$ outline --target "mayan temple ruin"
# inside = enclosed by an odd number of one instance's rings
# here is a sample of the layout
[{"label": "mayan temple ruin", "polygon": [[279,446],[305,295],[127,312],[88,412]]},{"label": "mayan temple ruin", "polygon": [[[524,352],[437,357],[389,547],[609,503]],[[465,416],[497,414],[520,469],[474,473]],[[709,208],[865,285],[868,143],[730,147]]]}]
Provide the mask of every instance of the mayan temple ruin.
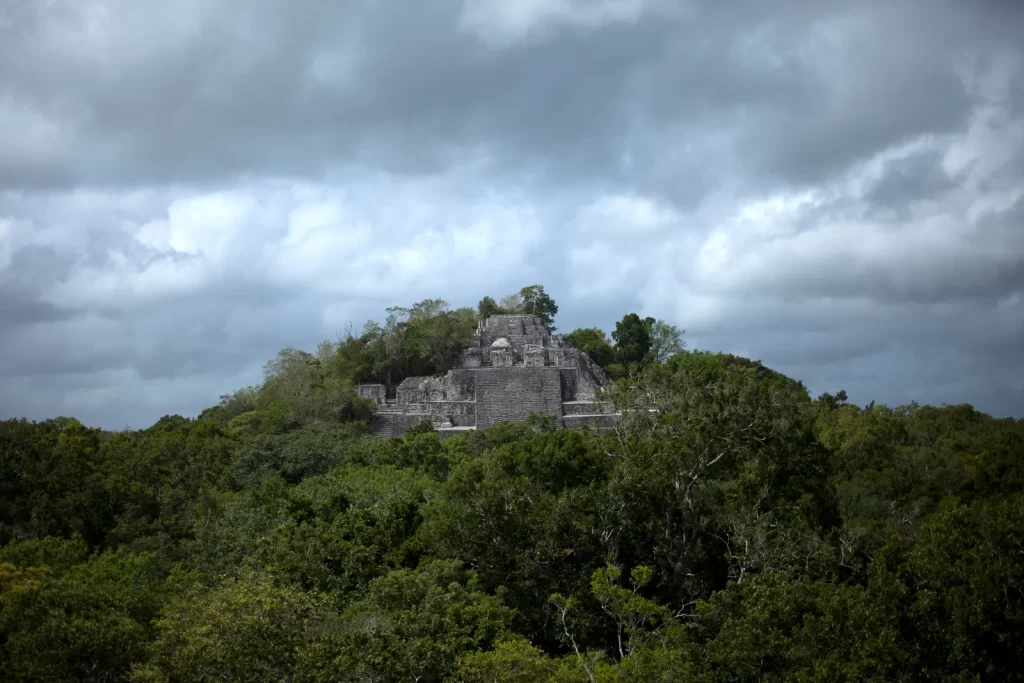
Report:
[{"label": "mayan temple ruin", "polygon": [[605,428],[614,424],[617,418],[606,401],[600,400],[599,390],[610,384],[609,377],[586,354],[563,343],[560,337],[552,334],[540,317],[529,315],[493,315],[480,323],[472,341],[464,350],[455,368],[443,375],[428,377],[409,377],[398,385],[393,398],[387,396],[383,384],[366,384],[359,387],[361,396],[376,399],[377,407],[371,422],[371,432],[380,437],[400,436],[408,428],[428,419],[443,437],[505,421],[521,421],[533,413],[552,415],[560,427],[568,428],[586,426]]}]

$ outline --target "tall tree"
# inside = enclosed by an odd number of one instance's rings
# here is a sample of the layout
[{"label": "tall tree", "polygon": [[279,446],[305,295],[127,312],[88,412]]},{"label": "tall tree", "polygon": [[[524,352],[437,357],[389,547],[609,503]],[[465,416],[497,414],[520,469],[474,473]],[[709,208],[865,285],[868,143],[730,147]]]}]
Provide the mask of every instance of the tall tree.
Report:
[{"label": "tall tree", "polygon": [[683,350],[686,345],[682,338],[684,332],[677,327],[662,320],[654,320],[647,318],[649,322],[650,352],[650,362],[663,363],[670,357]]},{"label": "tall tree", "polygon": [[626,315],[618,322],[612,336],[616,343],[615,349],[618,362],[630,369],[639,369],[645,365],[652,347],[651,338],[651,329],[656,321],[652,318],[641,319],[635,312]]},{"label": "tall tree", "polygon": [[554,317],[558,311],[558,307],[554,300],[547,294],[542,285],[531,285],[521,289],[519,295],[522,301],[521,309],[523,313],[539,316],[548,327],[554,330]]},{"label": "tall tree", "polygon": [[565,342],[585,353],[596,363],[604,369],[615,361],[615,353],[604,331],[597,328],[579,328],[563,337]]},{"label": "tall tree", "polygon": [[514,314],[521,313],[523,304],[521,294],[517,292],[506,296],[502,297],[498,303],[500,308],[505,312],[509,314]]},{"label": "tall tree", "polygon": [[495,314],[506,313],[505,309],[501,307],[493,297],[485,296],[479,302],[477,310],[478,319],[482,321]]}]

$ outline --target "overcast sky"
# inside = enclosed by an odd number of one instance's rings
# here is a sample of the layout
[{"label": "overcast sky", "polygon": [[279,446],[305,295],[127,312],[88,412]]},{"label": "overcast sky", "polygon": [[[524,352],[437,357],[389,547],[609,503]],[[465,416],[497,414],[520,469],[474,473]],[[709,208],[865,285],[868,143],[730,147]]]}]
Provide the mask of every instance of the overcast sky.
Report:
[{"label": "overcast sky", "polygon": [[441,296],[457,307],[540,282],[560,304],[559,329],[612,326],[627,311],[664,319],[685,329],[690,347],[743,354],[804,381],[814,394],[845,388],[856,403],[969,403],[997,415],[1024,416],[1024,4],[1008,1],[895,1],[484,0],[409,2],[402,0],[3,0],[0,4],[0,418],[69,415],[106,428],[145,427],[166,413],[195,415],[228,391],[260,380],[262,364],[288,345],[306,349],[393,306]]}]

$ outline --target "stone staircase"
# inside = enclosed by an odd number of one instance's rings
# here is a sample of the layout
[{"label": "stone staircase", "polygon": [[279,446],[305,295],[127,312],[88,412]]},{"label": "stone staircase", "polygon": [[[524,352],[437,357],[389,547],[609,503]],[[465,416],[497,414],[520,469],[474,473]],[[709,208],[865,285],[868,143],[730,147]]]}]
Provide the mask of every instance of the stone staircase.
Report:
[{"label": "stone staircase", "polygon": [[370,431],[373,436],[383,438],[388,438],[399,435],[395,434],[394,423],[391,419],[379,413],[375,413],[371,418],[370,425]]}]

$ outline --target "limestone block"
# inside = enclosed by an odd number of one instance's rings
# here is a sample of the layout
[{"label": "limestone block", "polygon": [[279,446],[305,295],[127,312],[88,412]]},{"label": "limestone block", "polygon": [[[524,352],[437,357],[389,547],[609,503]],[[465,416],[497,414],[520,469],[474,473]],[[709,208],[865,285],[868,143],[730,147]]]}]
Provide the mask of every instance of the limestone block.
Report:
[{"label": "limestone block", "polygon": [[357,388],[358,395],[363,398],[370,398],[375,400],[379,406],[386,402],[386,387],[382,384],[360,384]]},{"label": "limestone block", "polygon": [[617,414],[600,414],[598,415],[576,415],[566,416],[562,418],[562,424],[564,428],[569,429],[576,428],[581,429],[592,428],[601,431],[611,429],[621,420],[621,415]]},{"label": "limestone block", "polygon": [[597,401],[567,401],[562,404],[564,416],[583,415],[610,414],[614,411],[611,402]]},{"label": "limestone block", "polygon": [[544,367],[547,363],[547,352],[543,347],[536,345],[528,345],[524,353],[524,364],[529,367]]},{"label": "limestone block", "polygon": [[574,368],[580,366],[580,353],[577,349],[570,347],[549,348],[549,356],[554,366],[559,367]]},{"label": "limestone block", "polygon": [[397,400],[399,404],[418,403],[428,401],[444,400],[447,398],[445,377],[408,377],[398,387],[396,391]]},{"label": "limestone block", "polygon": [[513,367],[515,360],[515,354],[511,349],[501,348],[496,349],[492,348],[491,352],[491,362],[493,367]]},{"label": "limestone block", "polygon": [[476,373],[476,369],[456,369],[449,372],[446,377],[446,396],[447,400],[462,401],[470,401],[475,400]]},{"label": "limestone block", "polygon": [[521,421],[534,412],[561,416],[561,388],[560,373],[556,368],[518,367],[481,369],[477,378],[477,398],[476,415],[478,428],[484,428],[500,421]]}]

